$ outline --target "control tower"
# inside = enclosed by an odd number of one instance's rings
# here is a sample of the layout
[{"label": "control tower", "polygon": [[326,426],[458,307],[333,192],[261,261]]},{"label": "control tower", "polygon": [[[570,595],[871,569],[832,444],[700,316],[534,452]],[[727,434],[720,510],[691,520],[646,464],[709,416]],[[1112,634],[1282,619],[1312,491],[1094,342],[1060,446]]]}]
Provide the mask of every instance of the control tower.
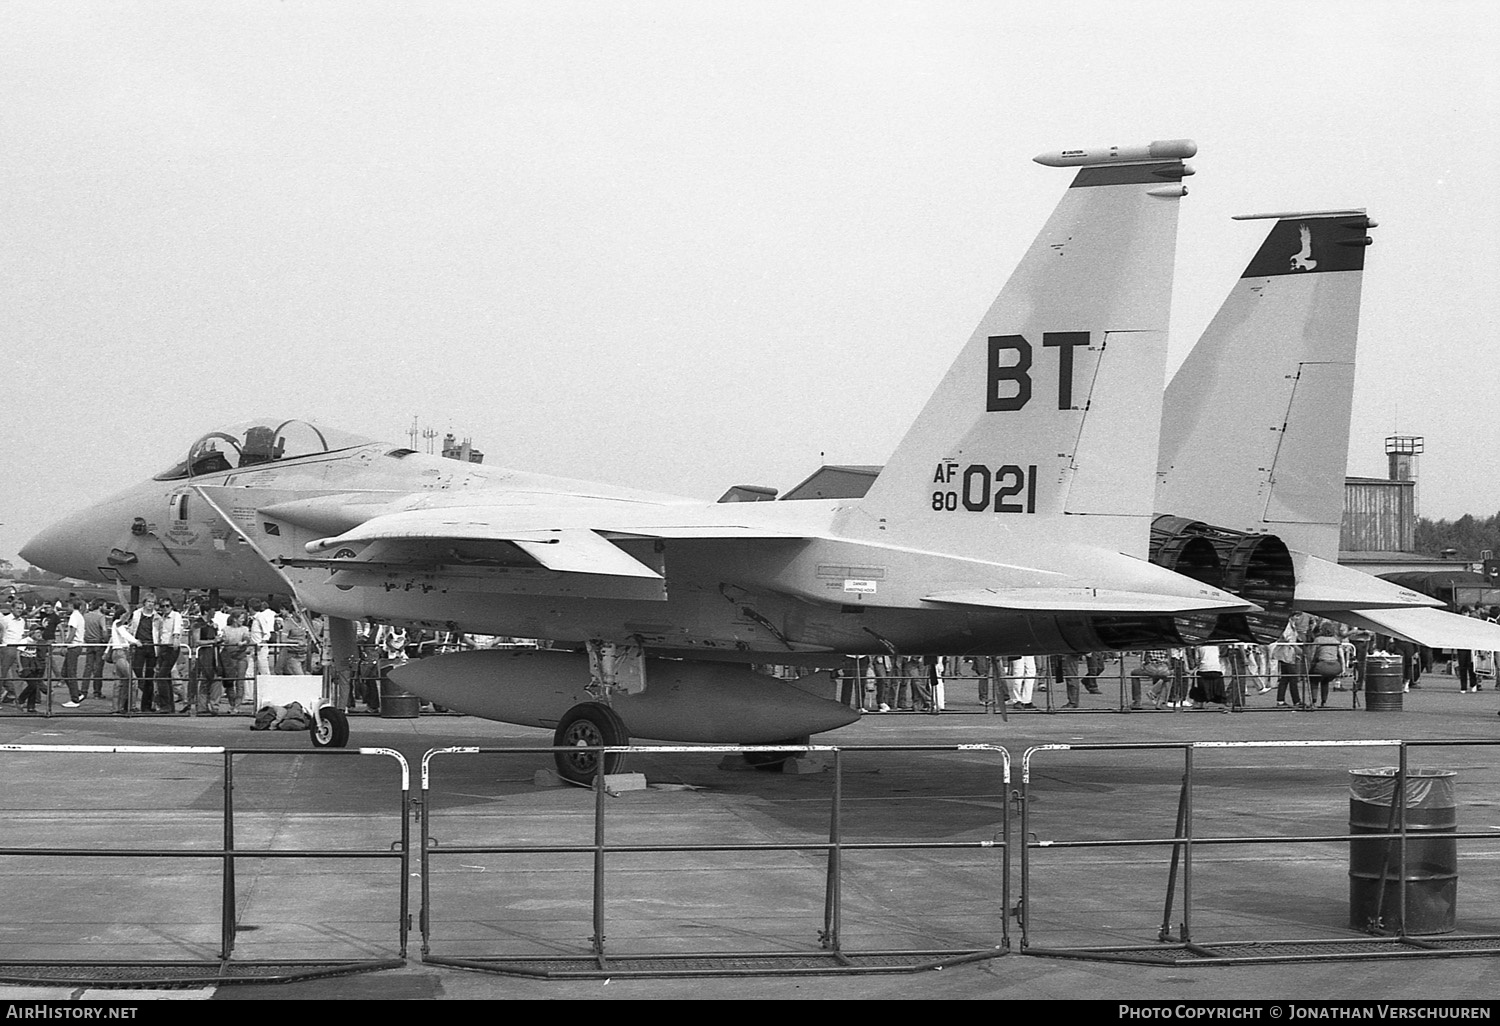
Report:
[{"label": "control tower", "polygon": [[1385,449],[1388,459],[1388,476],[1390,481],[1412,481],[1412,517],[1420,516],[1417,493],[1418,467],[1418,457],[1424,450],[1424,438],[1420,436],[1393,435],[1385,438]]}]

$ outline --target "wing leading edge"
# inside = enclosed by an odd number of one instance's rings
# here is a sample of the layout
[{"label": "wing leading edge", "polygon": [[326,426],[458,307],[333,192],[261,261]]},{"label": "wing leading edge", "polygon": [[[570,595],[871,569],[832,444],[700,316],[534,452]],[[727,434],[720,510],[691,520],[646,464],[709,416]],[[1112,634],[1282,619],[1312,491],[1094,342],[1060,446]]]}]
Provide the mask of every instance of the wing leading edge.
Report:
[{"label": "wing leading edge", "polygon": [[1329,614],[1332,618],[1349,625],[1383,634],[1396,636],[1423,646],[1448,649],[1500,650],[1500,624],[1430,608],[1392,608],[1345,611]]}]

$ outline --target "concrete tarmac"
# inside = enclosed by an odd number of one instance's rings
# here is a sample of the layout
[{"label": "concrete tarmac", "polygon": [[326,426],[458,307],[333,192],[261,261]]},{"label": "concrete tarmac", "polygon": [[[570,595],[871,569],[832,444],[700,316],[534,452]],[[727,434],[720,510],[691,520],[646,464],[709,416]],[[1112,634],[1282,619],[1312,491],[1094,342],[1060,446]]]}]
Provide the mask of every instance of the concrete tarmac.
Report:
[{"label": "concrete tarmac", "polygon": [[[0,743],[53,748],[47,753],[3,751],[3,848],[57,847],[73,853],[58,857],[0,855],[0,966],[43,960],[78,966],[127,959],[213,963],[220,944],[221,859],[188,857],[223,845],[223,756],[190,750],[161,755],[68,753],[65,746],[163,746],[256,749],[233,760],[236,848],[384,852],[401,836],[398,769],[390,757],[315,753],[305,733],[249,732],[247,718],[108,717],[93,700],[51,717],[0,714]],[[403,968],[290,983],[190,984],[167,988],[0,984],[7,1000],[530,999],[636,998],[1266,1000],[1476,1000],[1500,993],[1500,960],[1490,955],[1236,965],[1135,964],[1023,954],[1018,919],[1010,918],[1010,955],[921,973],[541,981],[424,963],[415,927]],[[608,844],[744,845],[738,852],[610,853],[604,880],[605,937],[613,955],[816,952],[824,914],[826,856],[819,850],[753,850],[750,846],[827,840],[833,775],[727,771],[714,754],[632,754],[651,787],[605,798]],[[999,943],[1004,919],[998,839],[1008,794],[992,751],[850,752],[841,758],[843,840],[944,846],[844,852],[839,937],[846,951],[982,948]],[[1191,937],[1194,942],[1352,941],[1348,842],[1282,840],[1348,834],[1350,771],[1396,763],[1394,747],[1302,747],[1194,749],[1194,837],[1277,837],[1272,843],[1195,845]],[[510,844],[544,847],[590,844],[595,796],[589,790],[536,786],[548,753],[441,756],[432,761],[430,949],[435,956],[579,958],[590,950],[592,863],[587,853],[477,854],[444,850]],[[1065,841],[1168,838],[1174,827],[1185,756],[1180,750],[1042,750],[1032,760],[1028,827],[1033,836],[1027,932],[1030,948],[1157,944],[1169,879],[1169,846],[1063,847]],[[1084,709],[987,714],[958,688],[944,715],[875,714],[817,741],[838,746],[1004,745],[1014,761],[1011,791],[1021,788],[1021,754],[1033,746],[1156,742],[1495,739],[1500,733],[1496,692],[1460,695],[1453,677],[1430,674],[1397,713],[1353,709],[1351,692],[1334,691],[1324,712],[1278,709],[1274,693],[1250,696],[1247,710],[1118,711],[1113,695],[1085,696]],[[396,956],[400,865],[388,858],[242,858],[235,872],[236,960],[384,959]],[[1411,749],[1411,766],[1455,770],[1459,829],[1497,832],[1496,840],[1461,840],[1455,936],[1500,934],[1500,748],[1466,746]],[[423,752],[448,746],[545,748],[549,733],[453,715],[392,719],[354,716],[350,744],[402,752],[418,787]],[[1175,937],[1184,919],[1180,873],[1168,922]],[[171,855],[100,856],[107,849],[166,849]],[[414,925],[422,902],[415,863],[409,891]],[[1011,912],[1019,897],[1020,853],[1011,865]]]}]

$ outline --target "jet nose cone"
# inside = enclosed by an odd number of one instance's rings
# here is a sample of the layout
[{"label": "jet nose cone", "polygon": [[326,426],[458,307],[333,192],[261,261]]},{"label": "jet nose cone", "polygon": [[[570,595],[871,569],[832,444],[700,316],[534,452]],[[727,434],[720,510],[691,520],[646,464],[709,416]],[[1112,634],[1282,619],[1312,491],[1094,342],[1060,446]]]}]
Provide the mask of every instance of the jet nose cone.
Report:
[{"label": "jet nose cone", "polygon": [[80,571],[83,541],[73,517],[49,526],[26,543],[20,550],[19,555],[28,563],[39,568],[66,576],[84,576],[87,571]]}]

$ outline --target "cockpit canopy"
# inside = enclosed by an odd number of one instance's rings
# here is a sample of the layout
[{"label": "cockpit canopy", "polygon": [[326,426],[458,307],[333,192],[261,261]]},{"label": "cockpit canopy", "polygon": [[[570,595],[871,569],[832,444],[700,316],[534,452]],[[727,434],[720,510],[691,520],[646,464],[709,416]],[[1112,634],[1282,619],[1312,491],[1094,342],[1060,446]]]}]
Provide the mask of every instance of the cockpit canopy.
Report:
[{"label": "cockpit canopy", "polygon": [[265,419],[248,421],[203,435],[189,448],[186,458],[169,469],[155,476],[155,480],[168,481],[220,473],[281,461],[339,451],[371,443],[372,439],[332,429],[321,428],[302,420]]}]

